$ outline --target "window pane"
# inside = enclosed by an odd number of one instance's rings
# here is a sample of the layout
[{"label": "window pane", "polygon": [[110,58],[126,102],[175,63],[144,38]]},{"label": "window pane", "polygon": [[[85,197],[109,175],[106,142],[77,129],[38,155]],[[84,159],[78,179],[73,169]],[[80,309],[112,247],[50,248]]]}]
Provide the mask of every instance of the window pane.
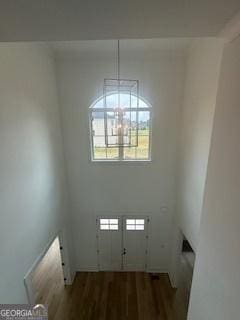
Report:
[{"label": "window pane", "polygon": [[100,228],[102,230],[109,230],[109,225],[101,225]]},{"label": "window pane", "polygon": [[144,219],[136,219],[136,224],[144,224]]},{"label": "window pane", "polygon": [[104,131],[104,113],[102,112],[92,112],[92,133],[94,136],[98,136],[100,135],[104,136],[105,132]]},{"label": "window pane", "polygon": [[149,157],[149,136],[150,112],[148,111],[140,111],[138,117],[138,146],[136,150],[136,158],[139,159],[148,159]]},{"label": "window pane", "polygon": [[132,128],[136,128],[137,126],[137,112],[135,111],[126,111],[124,114],[124,121],[125,125]]},{"label": "window pane", "polygon": [[117,148],[107,148],[107,158],[110,159],[118,159],[119,155],[119,149]]},{"label": "window pane", "polygon": [[136,154],[136,158],[140,160],[144,160],[149,159],[149,150],[147,149],[138,149]]},{"label": "window pane", "polygon": [[[121,93],[119,97],[120,99],[120,103],[121,107],[126,108],[133,107],[131,108],[136,108],[138,105],[136,96],[133,94],[130,96],[129,92],[128,94],[124,93]],[[108,94],[106,98],[106,107],[108,108],[112,108],[117,105],[118,105],[118,94]],[[96,104],[94,107],[99,108],[97,107],[102,108],[104,105],[104,99],[100,99]],[[147,108],[148,106],[143,100],[139,99],[139,107],[142,108]],[[117,90],[117,85],[115,89]]]},{"label": "window pane", "polygon": [[118,230],[119,226],[118,228],[118,219],[110,219],[102,218],[104,219],[100,219],[100,230]]},{"label": "window pane", "polygon": [[118,135],[114,135],[114,132],[113,135],[108,135],[107,138],[108,146],[110,146],[109,150],[113,147],[118,145]]},{"label": "window pane", "polygon": [[108,224],[109,223],[109,219],[100,219],[100,224]]},{"label": "window pane", "polygon": [[[106,105],[104,99],[100,99],[90,110],[90,124],[92,143],[92,155],[94,160],[145,160],[149,159],[149,146],[150,140],[149,138],[151,113],[150,109],[146,111],[141,111],[141,107],[148,108],[147,104],[139,98],[139,111],[131,109],[138,107],[136,95],[129,93],[127,87],[119,94],[109,92],[106,98]],[[124,144],[123,153],[123,158],[119,159],[120,152],[122,143]],[[124,111],[117,113],[112,109],[119,107]],[[107,112],[105,113],[102,108],[107,107]],[[129,85],[127,82],[125,86]],[[118,117],[120,115],[124,118]]]},{"label": "window pane", "polygon": [[130,131],[129,129],[129,133],[131,142],[131,146],[133,147],[137,147],[138,137],[137,133],[136,135],[137,131],[136,130],[132,130]]},{"label": "window pane", "polygon": [[110,224],[118,224],[118,219],[110,219]]},{"label": "window pane", "polygon": [[119,99],[121,109],[122,108],[129,108],[131,105],[131,101],[129,92],[128,94],[121,93],[123,94],[120,94]]},{"label": "window pane", "polygon": [[118,95],[116,94],[110,94],[112,95],[107,95],[106,98],[106,107],[109,108],[113,108],[117,106],[118,104]]},{"label": "window pane", "polygon": [[135,230],[135,227],[137,226],[133,225],[127,225],[126,228],[126,230]]},{"label": "window pane", "polygon": [[124,146],[129,146],[131,142],[129,134],[127,132],[127,134],[123,136],[123,142]]},{"label": "window pane", "polygon": [[136,148],[134,147],[125,147],[123,153],[124,151],[124,159],[127,160],[131,160],[135,159],[136,155]]},{"label": "window pane", "polygon": [[104,148],[94,147],[93,153],[94,153],[93,155],[94,159],[106,159],[106,148]]},{"label": "window pane", "polygon": [[136,230],[144,230],[144,225],[136,225]]},{"label": "window pane", "polygon": [[103,136],[94,136],[93,138],[93,142],[95,147],[105,147],[105,137]]},{"label": "window pane", "polygon": [[147,135],[143,135],[143,131],[146,131],[144,130],[139,130],[138,145],[138,147],[136,149],[136,155],[137,159],[148,159],[149,149],[149,138],[148,133],[147,131]]},{"label": "window pane", "polygon": [[110,230],[118,230],[118,225],[110,225]]},{"label": "window pane", "polygon": [[140,111],[138,114],[138,129],[141,130],[149,130],[150,116],[150,112],[148,111]]},{"label": "window pane", "polygon": [[135,224],[135,219],[127,219],[126,221],[127,225],[134,224]]},{"label": "window pane", "polygon": [[107,135],[110,136],[114,134],[115,134],[115,130],[113,130],[117,128],[117,122],[113,112],[107,112],[106,115],[106,121],[107,131]]}]

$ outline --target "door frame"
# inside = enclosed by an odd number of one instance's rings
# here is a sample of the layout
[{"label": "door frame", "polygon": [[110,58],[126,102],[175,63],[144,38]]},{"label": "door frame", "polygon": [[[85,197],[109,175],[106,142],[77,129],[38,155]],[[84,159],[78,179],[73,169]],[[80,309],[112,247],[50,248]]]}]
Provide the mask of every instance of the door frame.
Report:
[{"label": "door frame", "polygon": [[129,218],[130,219],[145,219],[146,223],[145,222],[147,236],[146,234],[146,250],[145,265],[144,272],[147,272],[148,268],[149,252],[149,230],[150,232],[149,226],[151,221],[151,217],[147,214],[127,213],[121,214],[101,213],[103,214],[100,213],[96,215],[96,243],[97,265],[97,270],[100,271],[100,266],[99,251],[100,253],[99,246],[99,237],[100,223],[100,219],[119,219],[120,221],[119,226],[120,224],[121,238],[121,252],[122,250],[121,259],[121,269],[118,271],[111,271],[114,272],[128,272],[124,269],[123,262],[123,258],[124,230],[125,225],[124,224],[125,219]]}]

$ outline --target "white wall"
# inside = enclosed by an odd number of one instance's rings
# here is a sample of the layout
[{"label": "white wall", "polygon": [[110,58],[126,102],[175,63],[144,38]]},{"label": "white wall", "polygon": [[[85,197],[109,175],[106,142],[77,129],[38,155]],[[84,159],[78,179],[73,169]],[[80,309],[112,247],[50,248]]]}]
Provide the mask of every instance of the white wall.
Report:
[{"label": "white wall", "polygon": [[[172,219],[174,207],[175,189],[176,146],[178,126],[179,108],[182,96],[182,85],[184,81],[185,54],[184,50],[166,49],[152,51],[140,41],[139,42],[123,41],[121,45],[121,76],[140,80],[140,94],[153,106],[153,127],[152,162],[143,164],[133,163],[129,164],[91,163],[89,159],[90,152],[88,118],[88,107],[102,94],[104,77],[115,77],[115,62],[112,57],[116,56],[114,44],[109,56],[105,51],[102,56],[106,42],[89,46],[94,50],[87,54],[79,51],[78,54],[72,55],[68,53],[66,58],[63,54],[58,57],[57,62],[58,77],[61,99],[63,128],[72,210],[72,222],[76,256],[77,270],[93,270],[97,268],[95,215],[101,213],[114,214],[149,214],[151,218],[149,270],[168,270]],[[167,207],[167,211],[161,210],[162,207]],[[132,42],[137,47],[132,47]]]},{"label": "white wall", "polygon": [[0,148],[1,152],[0,163],[0,268],[0,303],[26,303],[27,299],[24,286],[24,277],[28,270],[51,239],[61,227],[64,220],[64,212],[66,208],[66,201],[64,189],[64,173],[61,136],[59,122],[59,116],[54,65],[48,49],[42,45],[36,44],[2,44],[0,46]]},{"label": "white wall", "polygon": [[177,223],[195,250],[197,247],[202,208],[203,197],[206,175],[214,112],[222,51],[223,44],[221,40],[211,39],[197,39],[193,41],[189,51],[186,74],[186,81],[182,108],[181,113],[181,126],[179,148],[178,179],[177,186],[177,198],[176,209],[178,216],[178,221]]},{"label": "white wall", "polygon": [[239,142],[240,132],[240,92],[239,88],[240,78],[240,37],[233,42],[225,47],[222,64],[217,98],[213,132],[206,185],[198,251],[195,267],[188,320],[232,320],[239,319],[239,305],[240,275],[239,271],[240,261],[239,247],[240,239],[240,213],[239,215],[240,201],[239,193],[240,187],[240,146]]}]

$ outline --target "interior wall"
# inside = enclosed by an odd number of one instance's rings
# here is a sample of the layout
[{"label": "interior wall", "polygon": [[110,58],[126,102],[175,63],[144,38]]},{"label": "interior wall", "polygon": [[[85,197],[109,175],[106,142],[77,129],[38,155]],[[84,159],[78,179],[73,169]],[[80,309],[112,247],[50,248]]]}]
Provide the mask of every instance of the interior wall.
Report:
[{"label": "interior wall", "polygon": [[208,160],[212,129],[220,67],[223,44],[222,40],[212,39],[197,39],[192,42],[189,51],[186,72],[186,81],[182,108],[181,113],[181,125],[179,147],[177,190],[177,196],[176,209],[178,217],[177,225],[182,231],[195,251],[197,247],[202,207]]},{"label": "interior wall", "polygon": [[105,50],[103,44],[98,43],[97,50],[79,55],[58,55],[57,62],[58,81],[60,90],[62,118],[64,138],[72,212],[72,224],[76,258],[76,265],[78,270],[97,270],[96,241],[96,224],[95,217],[99,214],[140,214],[149,215],[151,219],[149,246],[149,257],[148,266],[149,270],[166,271],[169,266],[169,254],[172,229],[172,218],[174,209],[175,187],[176,149],[178,127],[179,109],[183,89],[185,61],[185,51],[168,48],[167,50],[153,51],[149,50],[140,43],[137,48],[131,47],[131,41],[122,41],[121,46],[121,77],[140,79],[140,95],[152,105],[153,113],[152,161],[147,163],[91,163],[89,159],[90,155],[90,146],[88,116],[88,108],[94,101],[102,95],[103,85],[103,78],[114,77],[116,72],[115,45],[109,56],[100,53]]},{"label": "interior wall", "polygon": [[240,258],[239,251],[240,235],[239,231],[240,219],[239,211],[240,203],[239,191],[240,189],[240,172],[239,168],[240,158],[240,146],[239,142],[240,132],[240,110],[239,106],[240,96],[239,86],[240,78],[240,37],[230,44],[226,45],[224,50],[217,98],[213,132],[206,185],[198,251],[197,255],[193,280],[192,292],[190,301],[189,320],[198,320],[209,319],[214,320],[239,319],[239,299],[240,281],[239,272]]},{"label": "interior wall", "polygon": [[0,148],[1,152],[0,163],[0,201],[1,205],[0,214],[1,218],[0,229],[0,303],[28,303],[24,283],[24,277],[29,269],[48,243],[63,226],[66,207],[66,199],[64,187],[64,172],[62,146],[62,139],[60,131],[59,115],[54,63],[49,51],[43,44],[6,44],[0,43]]}]

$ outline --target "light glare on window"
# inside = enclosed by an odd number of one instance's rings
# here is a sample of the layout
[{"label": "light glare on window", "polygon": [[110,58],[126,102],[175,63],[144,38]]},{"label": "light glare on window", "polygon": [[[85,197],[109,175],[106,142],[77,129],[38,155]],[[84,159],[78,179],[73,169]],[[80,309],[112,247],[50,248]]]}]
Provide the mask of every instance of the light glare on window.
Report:
[{"label": "light glare on window", "polygon": [[134,230],[143,231],[145,227],[145,219],[126,219],[126,230]]},{"label": "light glare on window", "polygon": [[118,230],[118,219],[100,219],[100,230]]}]

